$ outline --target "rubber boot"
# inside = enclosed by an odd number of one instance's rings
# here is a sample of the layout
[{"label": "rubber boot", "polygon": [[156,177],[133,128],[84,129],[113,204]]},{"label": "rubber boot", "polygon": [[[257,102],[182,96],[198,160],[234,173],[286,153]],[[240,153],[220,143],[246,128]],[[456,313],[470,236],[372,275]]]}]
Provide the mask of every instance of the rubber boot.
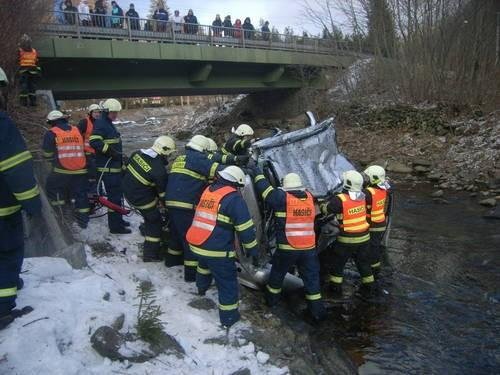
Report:
[{"label": "rubber boot", "polygon": [[24,285],[24,281],[20,276],[18,279],[17,285],[17,289],[18,291],[23,289]]},{"label": "rubber boot", "polygon": [[158,251],[151,250],[147,250],[145,249],[143,253],[143,262],[147,263],[148,262],[161,262],[162,260],[160,256]]},{"label": "rubber boot", "polygon": [[183,265],[183,256],[181,255],[174,255],[167,253],[165,259],[165,266],[168,268]]},{"label": "rubber boot", "polygon": [[31,306],[25,306],[24,308],[20,309],[14,309],[9,312],[8,313],[1,316],[0,317],[0,330],[2,330],[9,326],[14,320],[24,315],[28,314],[34,310]]}]

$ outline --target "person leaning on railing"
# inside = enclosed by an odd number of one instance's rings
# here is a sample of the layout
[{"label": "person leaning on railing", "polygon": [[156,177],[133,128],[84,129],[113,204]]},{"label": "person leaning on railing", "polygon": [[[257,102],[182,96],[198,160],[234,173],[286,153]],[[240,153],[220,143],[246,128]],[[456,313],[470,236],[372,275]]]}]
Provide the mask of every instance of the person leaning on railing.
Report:
[{"label": "person leaning on railing", "polygon": [[242,27],[244,31],[244,38],[247,40],[254,39],[255,28],[254,28],[249,17],[245,18],[245,19]]},{"label": "person leaning on railing", "polygon": [[174,15],[172,20],[173,22],[173,29],[176,34],[179,34],[183,32],[183,28],[184,18],[181,16],[180,15],[179,10],[175,10]]},{"label": "person leaning on railing", "polygon": [[90,9],[89,10],[88,0],[81,0],[80,4],[78,6],[78,14],[81,26],[90,26],[91,24]]},{"label": "person leaning on railing", "polygon": [[139,15],[135,9],[135,7],[133,3],[131,3],[129,9],[124,16],[128,17],[128,22],[130,26],[130,29],[135,30],[140,30],[140,26]]},{"label": "person leaning on railing", "polygon": [[197,18],[194,14],[192,9],[189,9],[188,14],[188,15],[184,17],[184,21],[185,23],[184,27],[185,33],[190,34],[197,34],[199,26],[198,27],[198,22]]},{"label": "person leaning on railing", "polygon": [[235,36],[232,34],[234,34],[232,29],[233,27],[230,15],[227,15],[224,20],[223,24],[224,30],[224,36],[227,37],[231,37]]},{"label": "person leaning on railing", "polygon": [[76,7],[74,7],[71,0],[66,0],[65,3],[64,14],[64,18],[66,23],[71,25],[75,25],[76,23],[76,16],[78,11]]},{"label": "person leaning on railing", "polygon": [[123,26],[123,16],[124,14],[122,8],[118,5],[116,1],[112,1],[111,4],[112,4],[111,17],[111,26],[114,28],[122,28]]},{"label": "person leaning on railing", "polygon": [[91,15],[92,23],[93,26],[98,27],[106,27],[105,16],[106,18],[106,9],[103,3],[103,0],[96,0],[94,9],[90,11]]}]

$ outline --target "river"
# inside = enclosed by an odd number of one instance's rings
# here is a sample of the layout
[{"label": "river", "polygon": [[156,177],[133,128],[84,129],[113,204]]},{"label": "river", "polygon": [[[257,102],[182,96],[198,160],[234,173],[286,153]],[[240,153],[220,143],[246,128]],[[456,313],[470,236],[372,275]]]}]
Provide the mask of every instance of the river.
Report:
[{"label": "river", "polygon": [[500,293],[500,222],[486,220],[481,217],[485,209],[480,207],[465,194],[454,194],[445,198],[449,204],[439,204],[430,199],[431,185],[414,186],[398,186],[393,224],[378,297],[369,302],[351,298],[340,304],[330,304],[330,318],[318,331],[316,338],[326,345],[332,340],[343,348],[359,368],[359,374],[491,374],[500,372],[500,311],[499,307]]}]

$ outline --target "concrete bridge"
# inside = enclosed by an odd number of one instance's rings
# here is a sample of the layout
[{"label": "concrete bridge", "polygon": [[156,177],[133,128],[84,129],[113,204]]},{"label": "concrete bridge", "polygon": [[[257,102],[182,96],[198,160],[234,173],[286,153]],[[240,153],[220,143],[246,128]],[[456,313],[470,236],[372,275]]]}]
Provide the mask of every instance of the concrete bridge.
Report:
[{"label": "concrete bridge", "polygon": [[91,98],[222,94],[248,93],[309,87],[322,88],[324,84],[323,68],[344,68],[354,61],[358,54],[346,46],[319,39],[273,34],[265,36],[256,32],[248,34],[236,29],[223,29],[210,26],[196,25],[196,32],[182,24],[183,30],[178,30],[176,24],[151,25],[152,20],[138,20],[122,19],[121,27],[116,28],[106,27],[109,16],[99,22],[93,19],[90,25],[78,20],[84,15],[72,14],[74,23],[63,22],[60,13],[55,13],[47,17],[35,39],[35,46],[39,52],[43,75],[39,85],[40,89],[51,90],[56,99],[82,99]]}]

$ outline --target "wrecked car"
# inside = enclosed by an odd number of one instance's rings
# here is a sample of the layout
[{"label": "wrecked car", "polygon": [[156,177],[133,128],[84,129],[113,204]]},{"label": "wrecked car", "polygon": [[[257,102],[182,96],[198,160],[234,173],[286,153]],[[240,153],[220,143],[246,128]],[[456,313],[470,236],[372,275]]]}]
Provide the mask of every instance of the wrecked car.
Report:
[{"label": "wrecked car", "polygon": [[[257,141],[252,147],[252,157],[262,168],[266,176],[274,187],[280,187],[280,183],[285,174],[293,172],[299,174],[304,184],[319,203],[342,189],[342,173],[348,170],[355,169],[351,162],[339,151],[336,139],[335,123],[333,118],[329,118],[317,124],[313,114],[308,111],[309,127],[284,134],[278,131],[274,136]],[[259,288],[266,283],[271,267],[270,260],[276,249],[276,240],[274,234],[274,216],[272,210],[264,204],[258,195],[249,176],[247,176],[247,182],[242,191],[243,196],[248,206],[257,230],[257,240],[261,245],[258,266],[245,256],[242,249],[238,249],[239,270],[239,279],[241,284],[253,288]],[[317,205],[317,229],[318,237],[317,244],[319,253],[327,248],[335,239],[338,232],[334,218],[321,218],[319,209]],[[299,287],[303,286],[301,278],[288,273],[284,285],[291,287]]]}]

